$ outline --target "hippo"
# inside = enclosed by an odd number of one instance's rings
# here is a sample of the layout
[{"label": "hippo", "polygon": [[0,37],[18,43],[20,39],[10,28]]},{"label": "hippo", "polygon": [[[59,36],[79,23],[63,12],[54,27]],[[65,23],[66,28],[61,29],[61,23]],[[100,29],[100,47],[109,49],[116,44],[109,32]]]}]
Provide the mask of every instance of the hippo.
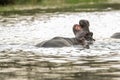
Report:
[{"label": "hippo", "polygon": [[[92,45],[95,40],[93,38],[93,33],[89,31],[89,22],[86,20],[80,20],[79,25],[77,24],[76,23],[73,27],[73,32],[75,36],[74,38],[59,37],[55,37],[49,40],[44,41],[36,45],[36,47],[67,47],[75,45],[81,45],[85,48],[89,49],[89,46],[91,43]],[[81,30],[77,30],[76,27],[79,29]]]},{"label": "hippo", "polygon": [[59,37],[55,37],[49,40],[45,41],[44,41],[36,45],[38,47],[66,47],[79,44],[79,43],[76,38],[71,38]]},{"label": "hippo", "polygon": [[111,38],[120,39],[120,32],[116,32],[118,33],[114,33],[111,37]]},{"label": "hippo", "polygon": [[36,47],[47,47],[45,48],[52,47],[69,47],[75,45],[83,45],[83,47],[89,49],[89,45],[94,43],[92,42],[94,41],[92,37],[93,35],[93,33],[90,33],[85,35],[88,35],[86,36],[85,37],[80,39],[74,38],[58,37],[55,37],[49,40],[44,41],[36,45]]}]

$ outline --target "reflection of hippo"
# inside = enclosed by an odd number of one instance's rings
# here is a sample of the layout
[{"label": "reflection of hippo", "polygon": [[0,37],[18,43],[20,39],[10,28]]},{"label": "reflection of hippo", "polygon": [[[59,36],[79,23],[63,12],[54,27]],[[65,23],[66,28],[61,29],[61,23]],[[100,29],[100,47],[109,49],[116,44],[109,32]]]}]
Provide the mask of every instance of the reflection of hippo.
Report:
[{"label": "reflection of hippo", "polygon": [[114,33],[111,37],[111,38],[120,39],[120,32],[116,32],[118,33]]}]

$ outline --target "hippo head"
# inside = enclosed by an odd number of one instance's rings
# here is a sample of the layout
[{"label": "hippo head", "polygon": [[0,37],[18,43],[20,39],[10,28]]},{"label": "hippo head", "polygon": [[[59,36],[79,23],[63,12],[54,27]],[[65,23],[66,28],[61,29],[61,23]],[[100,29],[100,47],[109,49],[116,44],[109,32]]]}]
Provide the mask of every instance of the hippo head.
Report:
[{"label": "hippo head", "polygon": [[93,39],[93,34],[94,33],[90,32],[86,34],[85,39],[85,43],[84,44],[85,48],[88,48],[89,50],[89,45],[92,45],[94,43],[95,39]]},{"label": "hippo head", "polygon": [[80,31],[82,32],[78,32],[76,35],[76,39],[84,46],[82,47],[89,49],[89,45],[94,44],[92,43],[96,40],[94,39],[93,38],[93,33],[92,32],[86,33],[88,32]]}]

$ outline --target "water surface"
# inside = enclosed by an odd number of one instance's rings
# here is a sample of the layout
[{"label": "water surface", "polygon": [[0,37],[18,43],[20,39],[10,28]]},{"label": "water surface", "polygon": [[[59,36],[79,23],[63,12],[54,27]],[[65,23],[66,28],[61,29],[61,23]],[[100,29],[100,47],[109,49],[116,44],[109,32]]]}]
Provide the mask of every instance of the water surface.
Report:
[{"label": "water surface", "polygon": [[[110,37],[113,33],[118,32],[120,31],[119,24],[120,26],[119,20],[120,22],[120,11],[110,11],[108,12],[96,12],[68,13],[70,12],[62,13],[55,13],[37,14],[33,15],[25,16],[16,15],[7,17],[0,16],[0,70],[0,79],[3,80],[57,80],[119,80],[120,78],[120,57],[119,59],[120,53],[120,40],[118,39],[111,39]],[[90,21],[90,30],[94,33],[94,37],[96,40],[94,44],[95,45],[90,45],[91,49],[84,49],[78,46],[79,47],[72,47],[74,46],[69,47],[57,48],[38,48],[34,46],[38,43],[42,42],[42,41],[50,39],[56,36],[69,37],[74,37],[72,30],[72,26],[77,23],[77,25],[80,19],[86,19]]]}]

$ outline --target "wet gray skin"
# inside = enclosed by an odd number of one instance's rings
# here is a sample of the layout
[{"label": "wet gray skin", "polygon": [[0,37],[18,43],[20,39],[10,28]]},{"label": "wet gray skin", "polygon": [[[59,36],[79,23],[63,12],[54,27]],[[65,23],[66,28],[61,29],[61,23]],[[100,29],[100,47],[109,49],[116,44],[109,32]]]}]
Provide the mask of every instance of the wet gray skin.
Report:
[{"label": "wet gray skin", "polygon": [[36,45],[38,47],[63,47],[75,45],[79,44],[79,43],[76,38],[69,38],[59,37],[55,37],[49,40],[45,41],[44,41]]},{"label": "wet gray skin", "polygon": [[84,40],[80,41],[75,38],[68,38],[60,37],[56,37],[46,41],[44,41],[36,45],[36,47],[67,47],[75,45],[83,45],[84,48],[89,48],[89,46],[91,43],[92,45],[94,40],[90,38],[90,39],[88,38],[92,36],[90,36],[89,35],[87,39],[82,39]]},{"label": "wet gray skin", "polygon": [[120,32],[116,32],[118,33],[114,33],[111,37],[111,38],[120,39]]}]

